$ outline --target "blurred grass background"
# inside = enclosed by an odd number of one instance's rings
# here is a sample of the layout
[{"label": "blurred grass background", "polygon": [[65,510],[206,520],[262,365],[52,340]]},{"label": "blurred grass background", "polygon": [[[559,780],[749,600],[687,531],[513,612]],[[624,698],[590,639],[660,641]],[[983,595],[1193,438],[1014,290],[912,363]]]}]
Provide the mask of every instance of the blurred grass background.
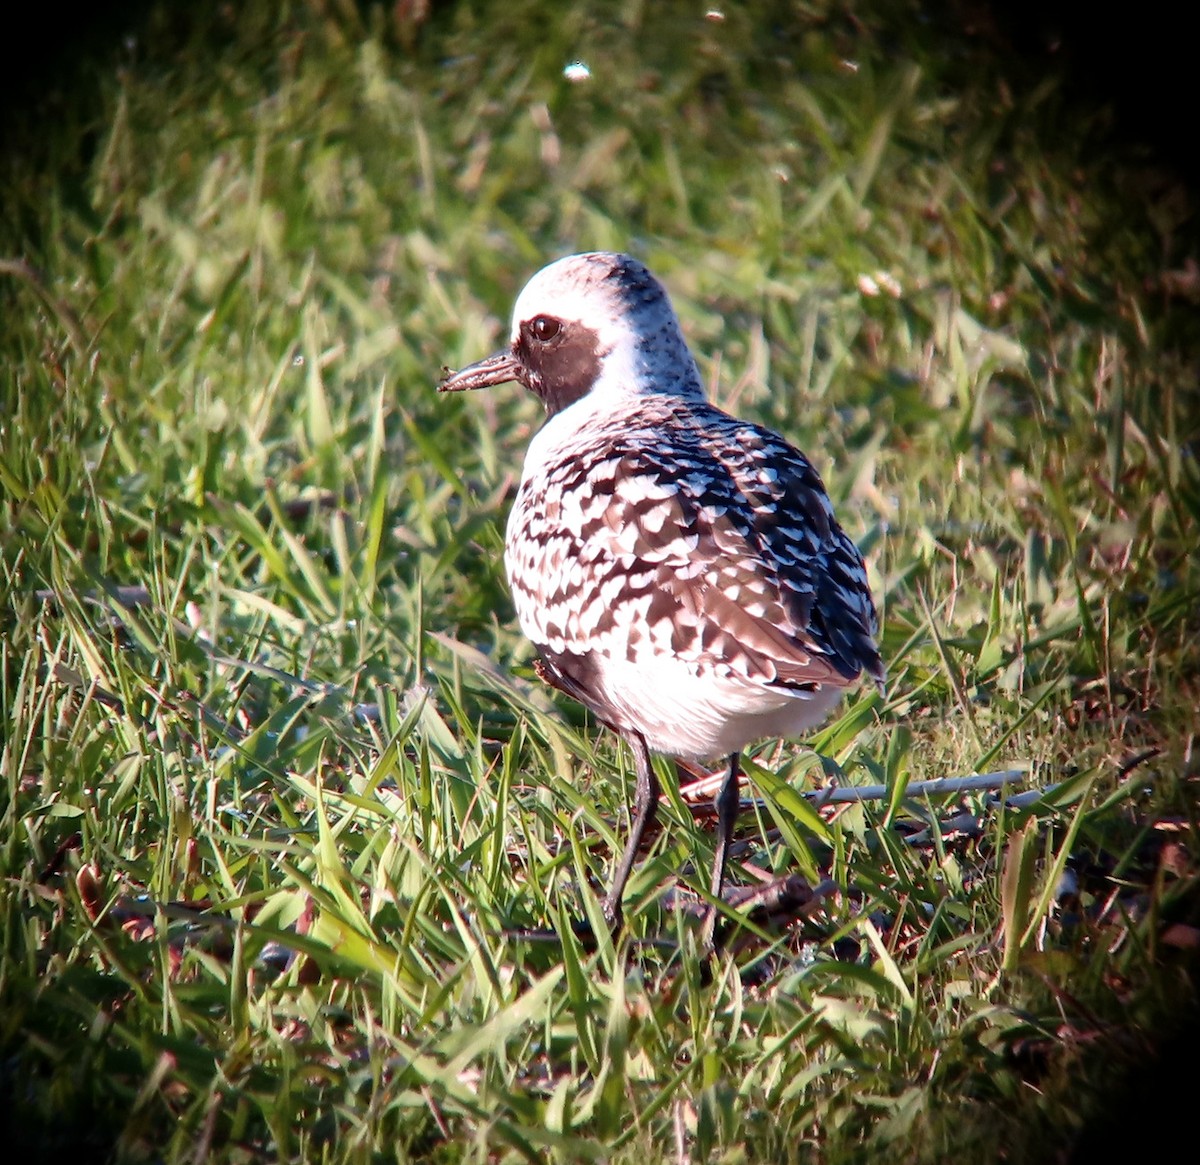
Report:
[{"label": "blurred grass background", "polygon": [[[0,1099],[13,1152],[136,1160],[877,1160],[1062,1160],[1155,1134],[1154,1121],[1105,1123],[1175,1030],[1196,1020],[1198,635],[1196,190],[1144,148],[1128,103],[1100,101],[1055,54],[1020,55],[988,9],[909,5],[582,5],[139,4],[122,28],[13,81],[0,161],[0,690],[4,704]],[[630,762],[579,710],[537,687],[502,578],[503,517],[539,409],[516,390],[439,400],[436,376],[498,346],[516,290],[549,258],[593,247],[633,250],[667,283],[716,401],[781,430],[811,454],[870,563],[891,679],[886,703],[863,691],[805,747],[765,742],[750,761],[760,801],[741,858],[844,888],[804,929],[749,946],[704,983],[691,927],[663,891],[709,863],[711,834],[672,793],[665,832],[632,881],[631,929],[667,945],[586,952],[505,938],[511,926],[556,926],[594,907],[624,828]],[[1043,794],[1013,807],[905,796],[909,782],[1008,767]],[[888,800],[818,817],[795,792],[825,783],[887,783]],[[962,808],[980,827],[963,835],[939,826]]]}]

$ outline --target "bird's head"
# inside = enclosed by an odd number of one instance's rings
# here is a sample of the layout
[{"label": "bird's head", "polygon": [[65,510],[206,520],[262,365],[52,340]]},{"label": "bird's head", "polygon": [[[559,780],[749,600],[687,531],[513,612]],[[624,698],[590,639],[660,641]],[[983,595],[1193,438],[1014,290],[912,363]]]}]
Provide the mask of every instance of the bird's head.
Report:
[{"label": "bird's head", "polygon": [[438,386],[440,392],[463,391],[515,380],[537,395],[551,417],[587,396],[603,395],[616,407],[622,398],[655,394],[703,399],[700,377],[665,289],[641,262],[627,255],[609,252],[592,252],[564,257],[540,270],[525,286],[514,305],[510,346],[493,356],[445,376]]}]

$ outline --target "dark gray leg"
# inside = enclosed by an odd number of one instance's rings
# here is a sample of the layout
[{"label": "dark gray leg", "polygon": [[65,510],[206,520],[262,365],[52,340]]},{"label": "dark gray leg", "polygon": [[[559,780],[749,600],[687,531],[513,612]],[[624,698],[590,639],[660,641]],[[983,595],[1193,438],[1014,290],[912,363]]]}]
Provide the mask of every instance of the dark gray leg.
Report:
[{"label": "dark gray leg", "polygon": [[647,830],[655,820],[660,794],[660,784],[651,764],[648,748],[642,735],[631,731],[625,738],[633,752],[637,777],[634,813],[630,834],[612,885],[602,905],[604,915],[614,935],[623,925],[622,901],[624,890]]},{"label": "dark gray leg", "polygon": [[[732,753],[729,758],[727,771],[714,803],[718,813],[717,840],[709,892],[715,899],[722,899],[726,867],[740,800],[739,786],[740,766],[738,753]],[[703,944],[712,950],[719,948],[720,942],[716,937],[717,908],[713,907],[709,912],[702,930]]]},{"label": "dark gray leg", "polygon": [[714,898],[722,898],[724,880],[730,847],[740,801],[739,782],[740,771],[739,754],[734,752],[729,758],[727,771],[714,803],[718,813],[717,843],[714,858],[710,891]]}]

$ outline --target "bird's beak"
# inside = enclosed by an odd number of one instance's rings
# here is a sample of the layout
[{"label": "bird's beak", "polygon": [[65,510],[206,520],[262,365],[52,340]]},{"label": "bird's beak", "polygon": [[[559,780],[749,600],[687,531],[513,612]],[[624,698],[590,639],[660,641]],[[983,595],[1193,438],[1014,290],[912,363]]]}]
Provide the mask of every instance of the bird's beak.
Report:
[{"label": "bird's beak", "polygon": [[507,349],[455,372],[446,371],[436,388],[439,393],[472,390],[519,380],[523,369],[514,353]]}]

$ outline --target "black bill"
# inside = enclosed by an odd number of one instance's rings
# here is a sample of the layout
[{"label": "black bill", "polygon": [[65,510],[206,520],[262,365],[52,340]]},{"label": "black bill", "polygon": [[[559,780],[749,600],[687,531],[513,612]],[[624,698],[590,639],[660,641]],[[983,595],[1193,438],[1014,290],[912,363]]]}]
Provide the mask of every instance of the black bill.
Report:
[{"label": "black bill", "polygon": [[472,390],[519,380],[522,366],[512,351],[505,350],[455,372],[446,372],[437,386],[437,392],[452,392]]}]

